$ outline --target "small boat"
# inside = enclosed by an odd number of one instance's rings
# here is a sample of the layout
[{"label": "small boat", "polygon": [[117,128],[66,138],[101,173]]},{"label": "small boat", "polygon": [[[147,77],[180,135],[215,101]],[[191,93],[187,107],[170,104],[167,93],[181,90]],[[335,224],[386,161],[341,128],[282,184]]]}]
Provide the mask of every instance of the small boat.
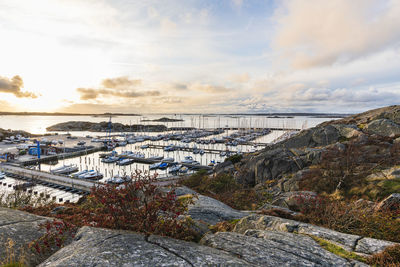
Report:
[{"label": "small boat", "polygon": [[193,158],[190,156],[185,156],[184,160],[181,161],[181,163],[191,164],[193,162]]},{"label": "small boat", "polygon": [[210,160],[212,161],[207,165],[211,167],[215,166],[215,161],[214,160]]},{"label": "small boat", "polygon": [[221,151],[220,154],[221,157],[225,157],[226,156],[226,152],[225,151]]},{"label": "small boat", "polygon": [[147,145],[143,145],[139,148],[143,149],[145,149],[149,148],[149,145],[145,144]]},{"label": "small boat", "polygon": [[6,177],[6,174],[4,172],[0,172],[0,180],[3,179],[7,178]]},{"label": "small boat", "polygon": [[194,161],[190,164],[195,165],[200,165],[200,162],[196,161]]},{"label": "small boat", "polygon": [[118,152],[114,150],[108,153],[101,153],[100,152],[99,157],[102,158],[113,156],[117,156],[118,154]]},{"label": "small boat", "polygon": [[181,169],[182,165],[178,165],[180,164],[173,166],[168,169],[168,173],[176,173]]},{"label": "small boat", "polygon": [[116,162],[116,164],[121,166],[125,165],[129,165],[133,163],[135,161],[132,159],[125,158],[127,159],[122,159]]},{"label": "small boat", "polygon": [[110,156],[108,157],[107,157],[101,160],[103,163],[113,163],[118,161],[119,159],[119,157],[115,156]]},{"label": "small boat", "polygon": [[201,149],[199,152],[200,155],[202,155],[206,152],[205,151]]},{"label": "small boat", "polygon": [[117,142],[117,145],[120,146],[126,146],[127,144],[127,142],[125,141],[121,141]]},{"label": "small boat", "polygon": [[159,166],[158,168],[162,170],[166,169],[168,167],[168,163],[162,162]]},{"label": "small boat", "polygon": [[150,171],[151,170],[158,169],[160,167],[161,163],[162,162],[157,162],[159,163],[155,163],[149,166]]},{"label": "small boat", "polygon": [[56,174],[69,174],[78,171],[79,169],[76,165],[70,164],[72,165],[65,165],[61,167],[57,168],[53,170],[51,170],[51,173]]},{"label": "small boat", "polygon": [[82,146],[86,144],[86,142],[84,141],[79,141],[77,144],[77,145]]},{"label": "small boat", "polygon": [[85,174],[89,172],[89,170],[85,170],[78,172],[71,175],[71,177],[75,178],[79,178],[78,177]]},{"label": "small boat", "polygon": [[78,178],[85,179],[91,179],[98,180],[103,178],[103,174],[99,172],[92,170],[90,171],[89,171],[85,174],[79,176]]},{"label": "small boat", "polygon": [[131,177],[127,175],[126,176],[122,176],[116,175],[117,176],[113,176],[113,177],[106,180],[106,183],[111,184],[122,184],[122,183],[131,181]]},{"label": "small boat", "polygon": [[188,168],[184,166],[185,167],[181,167],[179,170],[179,173],[187,173],[189,169]]},{"label": "small boat", "polygon": [[166,157],[168,158],[165,158],[161,161],[164,162],[169,162],[167,163],[171,162],[174,162],[174,158],[170,157]]}]

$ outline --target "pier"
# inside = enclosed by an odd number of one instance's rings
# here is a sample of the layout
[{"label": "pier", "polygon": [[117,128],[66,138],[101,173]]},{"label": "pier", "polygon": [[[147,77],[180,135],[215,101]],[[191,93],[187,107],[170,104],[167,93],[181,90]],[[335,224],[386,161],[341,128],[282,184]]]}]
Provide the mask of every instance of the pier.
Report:
[{"label": "pier", "polygon": [[0,167],[6,174],[10,174],[19,176],[29,180],[35,183],[35,182],[39,184],[46,185],[46,183],[52,185],[56,185],[60,186],[60,190],[66,189],[70,189],[75,190],[86,192],[90,192],[92,187],[101,185],[101,183],[95,181],[73,178],[67,176],[59,175],[41,171],[36,170],[32,170],[8,164],[1,164]]}]

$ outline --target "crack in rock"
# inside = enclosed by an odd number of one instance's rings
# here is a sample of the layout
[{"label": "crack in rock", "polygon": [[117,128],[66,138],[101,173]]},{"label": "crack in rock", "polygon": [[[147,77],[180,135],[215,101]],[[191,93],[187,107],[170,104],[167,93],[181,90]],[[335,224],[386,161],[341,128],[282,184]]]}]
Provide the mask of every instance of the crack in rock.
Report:
[{"label": "crack in rock", "polygon": [[145,237],[145,241],[149,243],[157,246],[178,257],[180,258],[189,264],[189,265],[194,267],[194,265],[187,259],[175,252],[171,250],[167,247],[163,246],[162,245],[155,242],[153,242],[149,240],[149,236],[147,234]]}]

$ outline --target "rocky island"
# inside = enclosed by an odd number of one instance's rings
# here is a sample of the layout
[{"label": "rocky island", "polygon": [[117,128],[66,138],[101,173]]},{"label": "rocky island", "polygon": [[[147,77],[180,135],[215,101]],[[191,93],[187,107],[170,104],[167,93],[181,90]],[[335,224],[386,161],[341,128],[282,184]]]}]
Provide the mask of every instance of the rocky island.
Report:
[{"label": "rocky island", "polygon": [[[98,123],[83,121],[68,121],[70,122],[59,123],[46,128],[47,131],[80,131],[101,132],[105,132],[109,130],[109,123],[104,121]],[[159,132],[166,131],[167,127],[163,125],[143,125],[141,124],[127,125],[119,123],[112,123],[111,131],[116,132]]]},{"label": "rocky island", "polygon": [[181,122],[185,120],[181,119],[173,119],[165,117],[162,117],[162,118],[151,120],[146,120],[148,119],[142,120],[140,121],[145,122],[150,122],[148,121],[157,122]]},{"label": "rocky island", "polygon": [[[162,224],[157,223],[149,228],[133,228],[136,224],[123,225],[122,220],[136,220],[134,212],[138,212],[140,205],[122,217],[114,216],[121,212],[110,199],[126,206],[127,191],[116,192],[111,188],[95,193],[92,197],[75,204],[37,208],[23,208],[36,215],[13,209],[0,208],[0,261],[6,257],[6,241],[12,238],[20,249],[40,237],[46,230],[37,231],[38,223],[56,218],[78,226],[73,236],[46,256],[22,258],[26,265],[53,266],[276,266],[399,266],[400,238],[400,106],[390,106],[318,125],[260,151],[240,157],[232,157],[215,169],[213,174],[201,173],[186,177],[178,187],[162,188],[152,191],[158,197],[148,199],[147,204],[162,198],[170,204],[160,206],[162,211],[155,212],[154,220],[161,218]],[[187,200],[183,214],[179,211],[171,222],[167,220],[169,212],[177,210],[169,208]],[[167,222],[176,223],[175,219],[184,223],[170,233],[167,227],[159,233],[156,227],[164,227]],[[95,214],[109,204],[114,213]],[[133,201],[139,201],[151,194],[139,194]],[[78,220],[71,215],[83,214]],[[123,193],[124,199],[118,199]],[[94,204],[97,197],[100,202]],[[184,228],[189,232],[180,232]]]}]

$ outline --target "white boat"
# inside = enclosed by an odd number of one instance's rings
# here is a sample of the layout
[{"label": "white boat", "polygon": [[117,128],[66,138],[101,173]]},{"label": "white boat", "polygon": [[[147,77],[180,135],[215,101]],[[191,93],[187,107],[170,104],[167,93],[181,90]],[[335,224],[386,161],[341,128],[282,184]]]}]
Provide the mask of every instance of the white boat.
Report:
[{"label": "white boat", "polygon": [[89,172],[88,170],[84,170],[79,172],[78,172],[71,175],[72,177],[77,178],[80,176],[85,174]]},{"label": "white boat", "polygon": [[139,148],[143,149],[145,149],[149,148],[149,145],[145,144],[147,145],[143,145]]},{"label": "white boat", "polygon": [[205,151],[201,149],[199,152],[200,155],[202,155],[206,152]]},{"label": "white boat", "polygon": [[72,165],[65,165],[61,167],[57,168],[53,170],[51,170],[51,173],[56,174],[69,174],[78,171],[79,169],[76,165],[70,164]]},{"label": "white boat", "polygon": [[87,173],[80,176],[79,177],[79,178],[86,179],[99,179],[103,178],[103,174],[99,172],[92,170],[88,172]]},{"label": "white boat", "polygon": [[225,151],[221,151],[220,154],[221,158],[222,157],[226,156],[226,152]]},{"label": "white boat", "polygon": [[116,164],[121,166],[126,165],[132,164],[134,161],[135,160],[131,159],[126,158],[128,159],[124,159],[117,161],[117,162]]},{"label": "white boat", "polygon": [[173,166],[168,169],[168,173],[175,173],[179,171],[181,169],[182,165],[178,164],[178,165]]},{"label": "white boat", "polygon": [[150,171],[151,170],[159,168],[161,164],[161,162],[157,162],[159,163],[155,163],[149,166]]},{"label": "white boat", "polygon": [[5,179],[6,175],[4,172],[0,172],[0,180],[3,179]]},{"label": "white boat", "polygon": [[113,163],[118,161],[119,159],[119,157],[115,156],[110,156],[108,157],[107,157],[101,160],[103,163]]},{"label": "white boat", "polygon": [[181,163],[191,164],[193,162],[193,158],[190,156],[185,156],[184,160],[181,161]]},{"label": "white boat", "polygon": [[113,176],[113,177],[106,180],[106,183],[111,184],[120,184],[122,183],[131,181],[133,179],[128,175],[123,176],[117,175]]}]

